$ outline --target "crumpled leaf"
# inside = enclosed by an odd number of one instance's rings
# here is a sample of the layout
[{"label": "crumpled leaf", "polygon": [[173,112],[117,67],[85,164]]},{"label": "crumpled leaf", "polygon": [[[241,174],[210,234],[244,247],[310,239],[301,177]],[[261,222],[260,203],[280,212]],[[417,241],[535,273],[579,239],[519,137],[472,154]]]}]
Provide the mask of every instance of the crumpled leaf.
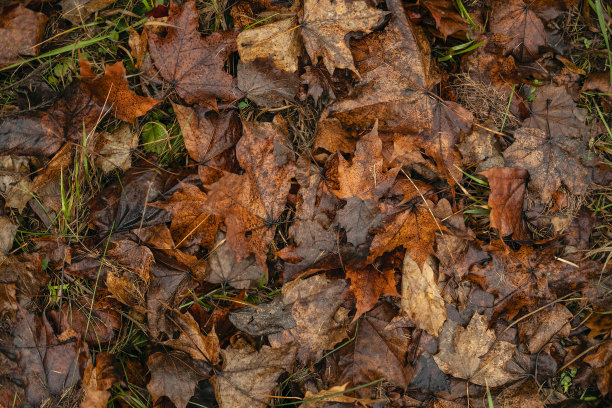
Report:
[{"label": "crumpled leaf", "polygon": [[239,98],[240,94],[235,87],[233,77],[223,70],[224,63],[231,51],[236,50],[235,33],[231,32],[215,32],[202,40],[198,31],[198,15],[194,1],[190,1],[181,6],[172,3],[169,10],[167,34],[163,36],[153,33],[149,37],[149,47],[152,58],[162,77],[171,84],[181,98],[188,104],[198,103],[211,109],[217,110],[216,98],[229,101]]},{"label": "crumpled leaf", "polygon": [[297,359],[304,364],[315,361],[320,358],[325,350],[332,349],[334,345],[348,337],[344,324],[347,318],[348,310],[342,307],[343,300],[341,296],[346,286],[345,280],[329,280],[323,276],[317,275],[304,280],[299,280],[285,284],[282,290],[283,302],[287,305],[291,304],[291,312],[296,323],[296,327],[268,336],[269,342],[274,348],[293,343],[298,346]]},{"label": "crumpled leaf", "polygon": [[151,379],[147,385],[147,389],[151,395],[152,401],[155,404],[158,399],[163,396],[167,396],[178,408],[185,408],[194,394],[196,389],[197,383],[201,380],[209,378],[210,366],[200,360],[192,360],[189,355],[181,351],[173,350],[165,353],[159,352],[154,353],[148,357],[147,366],[151,373]]},{"label": "crumpled leaf", "polygon": [[506,237],[511,235],[516,240],[527,239],[529,235],[525,229],[523,219],[523,203],[526,187],[526,182],[529,174],[526,170],[507,167],[495,167],[480,173],[488,179],[491,190],[488,200],[488,205],[491,209],[490,216],[490,224],[492,228],[497,228],[501,237]]},{"label": "crumpled leaf", "polygon": [[181,313],[177,310],[172,310],[170,320],[175,326],[175,330],[180,333],[178,338],[172,338],[163,342],[163,344],[187,353],[195,360],[203,360],[213,365],[219,363],[219,341],[214,329],[206,335],[202,333],[196,320],[188,313]]},{"label": "crumpled leaf", "polygon": [[371,265],[361,268],[346,267],[346,278],[351,279],[351,289],[357,301],[354,321],[362,315],[373,308],[381,295],[399,296],[396,287],[396,283],[394,278],[395,272],[393,268],[384,269],[381,271]]},{"label": "crumpled leaf", "polygon": [[47,17],[42,13],[36,12],[26,8],[22,3],[14,7],[7,7],[1,10],[0,17],[0,43],[4,45],[0,50],[0,68],[19,62],[22,58],[19,56],[35,56],[39,54],[40,50],[40,45],[43,39]]},{"label": "crumpled leaf", "polygon": [[346,126],[357,126],[363,129],[371,127],[377,119],[381,131],[402,131],[407,133],[416,134],[430,127],[432,122],[432,101],[427,93],[435,81],[430,74],[431,65],[429,43],[417,33],[416,28],[407,20],[401,3],[394,0],[388,3],[392,14],[391,20],[383,31],[374,33],[355,43],[352,49],[356,67],[362,79],[348,96],[339,99],[329,106],[330,113],[339,119]]},{"label": "crumpled leaf", "polygon": [[583,163],[586,159],[586,146],[581,140],[557,134],[548,135],[540,129],[522,128],[514,133],[515,140],[513,144],[503,152],[507,167],[521,168],[527,170],[530,176],[529,189],[545,203],[549,202],[554,194],[563,184],[575,195],[585,194],[591,181],[591,175]]},{"label": "crumpled leaf", "polygon": [[300,80],[296,73],[288,71],[283,71],[275,68],[266,60],[256,60],[246,64],[241,61],[238,64],[238,72],[237,76],[238,84],[238,88],[245,93],[247,98],[261,107],[276,108],[284,105],[286,101],[290,102],[294,100],[300,85]]},{"label": "crumpled leaf", "polygon": [[108,173],[116,169],[124,171],[130,168],[132,164],[131,159],[131,152],[136,149],[138,145],[138,133],[132,131],[129,125],[123,124],[112,133],[105,132],[99,135],[96,141],[94,150],[96,153],[94,161],[97,167],[101,169],[104,173]]},{"label": "crumpled leaf", "polygon": [[516,0],[506,1],[498,0],[493,7],[493,11],[489,25],[489,30],[494,33],[498,33],[507,36],[509,40],[505,45],[506,52],[514,54],[520,61],[525,62],[536,60],[539,56],[539,47],[547,46],[547,38],[543,22],[533,10],[531,2],[525,2],[522,0]]},{"label": "crumpled leaf", "polygon": [[79,61],[81,77],[84,79],[83,85],[90,93],[97,104],[101,106],[110,106],[115,117],[128,122],[134,123],[137,118],[144,115],[161,101],[148,97],[139,96],[129,88],[126,78],[126,70],[121,60],[113,65],[106,65],[104,76],[97,78],[88,61],[81,56]]},{"label": "crumpled leaf", "polygon": [[445,303],[437,283],[437,275],[433,265],[433,260],[430,256],[420,268],[407,251],[404,259],[402,273],[402,279],[401,312],[406,315],[416,323],[417,328],[424,330],[432,335],[437,337],[441,328],[446,320],[446,310]]},{"label": "crumpled leaf", "polygon": [[527,344],[528,349],[531,354],[536,354],[555,336],[561,338],[565,338],[569,336],[571,328],[570,320],[573,318],[573,314],[563,305],[557,303],[546,309],[531,316],[526,320],[519,322],[518,327],[519,339],[523,342]]},{"label": "crumpled leaf", "polygon": [[259,304],[255,307],[244,307],[230,313],[229,319],[236,328],[255,337],[277,333],[285,329],[291,329],[296,326],[296,322],[291,313],[291,304],[286,305],[280,295],[270,302]]},{"label": "crumpled leaf", "polygon": [[474,127],[473,131],[468,135],[462,138],[461,142],[457,146],[458,149],[462,156],[463,162],[466,167],[471,167],[474,165],[477,172],[483,172],[491,168],[504,166],[504,160],[501,151],[501,146],[496,135],[489,131],[480,127]]},{"label": "crumpled leaf", "polygon": [[289,345],[278,348],[272,348],[264,345],[258,352],[249,344],[243,341],[222,350],[223,364],[222,370],[210,379],[214,387],[217,400],[221,408],[265,408],[270,400],[278,378],[284,372],[291,372],[297,348],[293,345]]},{"label": "crumpled leaf", "polygon": [[334,192],[339,198],[346,199],[352,197],[356,197],[364,200],[377,200],[388,191],[396,177],[400,169],[399,167],[383,172],[382,142],[378,135],[378,123],[376,122],[370,132],[358,140],[354,156],[350,165],[341,155],[338,157],[339,161],[338,168],[338,179],[340,184],[340,188]]},{"label": "crumpled leaf", "polygon": [[486,316],[475,313],[471,319],[467,327],[463,327],[449,319],[444,325],[439,338],[440,344],[440,351],[433,357],[442,371],[455,377],[467,380],[478,385],[493,387],[501,386],[516,378],[516,376],[507,371],[505,366],[512,357],[517,346],[504,341],[497,341],[493,330],[487,328],[488,324]]},{"label": "crumpled leaf", "polygon": [[301,26],[301,32],[305,47],[312,61],[315,66],[320,56],[330,74],[333,74],[335,69],[349,69],[357,73],[350,50],[347,43],[347,35],[353,32],[360,32],[369,33],[383,22],[387,13],[383,11],[370,6],[363,0],[348,1],[344,0],[305,0],[300,22]]},{"label": "crumpled leaf", "polygon": [[295,72],[298,68],[298,60],[302,50],[299,35],[299,31],[295,29],[298,26],[296,17],[290,17],[262,25],[258,25],[242,31],[237,38],[238,52],[240,56],[240,60],[245,63],[253,61],[257,59],[269,59],[273,66],[280,71]]},{"label": "crumpled leaf", "polygon": [[62,7],[63,12],[62,16],[68,20],[74,25],[78,25],[84,22],[92,14],[114,3],[114,0],[63,0],[59,3]]}]

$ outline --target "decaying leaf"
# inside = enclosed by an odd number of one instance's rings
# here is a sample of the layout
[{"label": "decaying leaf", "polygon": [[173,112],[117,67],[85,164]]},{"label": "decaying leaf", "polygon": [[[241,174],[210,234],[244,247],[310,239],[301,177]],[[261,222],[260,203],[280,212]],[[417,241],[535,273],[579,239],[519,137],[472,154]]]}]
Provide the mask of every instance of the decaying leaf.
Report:
[{"label": "decaying leaf", "polygon": [[83,389],[85,393],[85,397],[81,403],[79,408],[105,408],[111,395],[110,389],[114,383],[120,381],[114,369],[114,365],[113,356],[107,352],[101,352],[96,355],[96,361],[95,365],[90,361],[85,370],[83,377]]},{"label": "decaying leaf", "polygon": [[300,80],[296,73],[288,71],[283,71],[275,68],[266,60],[256,60],[246,64],[241,61],[238,65],[238,73],[237,78],[238,84],[238,88],[245,93],[248,99],[251,100],[261,107],[276,108],[294,100],[300,85]]},{"label": "decaying leaf", "polygon": [[175,325],[175,329],[179,334],[178,338],[172,338],[162,343],[169,346],[187,353],[195,360],[203,360],[213,365],[219,363],[219,341],[214,329],[206,335],[202,333],[196,320],[188,313],[181,313],[177,310],[173,310],[172,317],[168,319]]},{"label": "decaying leaf", "polygon": [[395,271],[391,268],[381,271],[371,265],[359,269],[350,267],[346,271],[346,278],[351,279],[351,289],[357,301],[355,318],[352,320],[355,320],[375,306],[378,300],[381,295],[399,296],[396,287],[395,276]]},{"label": "decaying leaf", "polygon": [[440,351],[433,357],[442,371],[455,377],[467,380],[478,385],[493,387],[501,386],[514,379],[515,375],[507,371],[505,367],[512,356],[517,346],[504,341],[497,341],[493,330],[487,328],[488,322],[486,316],[475,313],[466,329],[451,320],[447,320],[440,335]]},{"label": "decaying leaf", "polygon": [[591,181],[590,173],[583,164],[586,159],[586,146],[581,140],[557,134],[548,134],[539,129],[527,128],[522,128],[515,132],[515,141],[503,154],[507,167],[521,168],[527,170],[530,176],[529,189],[546,204],[563,183],[573,194],[580,195],[586,192]]},{"label": "decaying leaf", "polygon": [[301,32],[305,47],[314,65],[320,56],[329,73],[333,74],[335,69],[349,69],[357,73],[350,50],[347,43],[347,36],[352,32],[362,32],[369,33],[383,22],[387,13],[371,6],[364,0],[349,1],[345,0],[305,0],[300,22],[301,26]]},{"label": "decaying leaf", "polygon": [[111,133],[105,132],[98,136],[96,141],[94,150],[96,153],[94,162],[103,172],[108,173],[116,169],[124,171],[130,168],[132,164],[131,159],[132,151],[138,146],[138,134],[132,130],[128,124],[124,124]]},{"label": "decaying leaf", "polygon": [[222,370],[209,380],[214,386],[215,392],[220,408],[265,408],[272,397],[273,390],[280,375],[284,372],[290,372],[295,358],[296,347],[292,345],[275,348],[263,346],[258,352],[247,342],[241,342],[222,350],[223,364]]},{"label": "decaying leaf", "polygon": [[20,61],[22,56],[35,56],[39,54],[41,41],[42,43],[47,17],[42,13],[36,12],[27,8],[22,4],[18,4],[12,7],[0,8],[0,43],[4,45],[0,50],[0,68],[7,66]]},{"label": "decaying leaf", "polygon": [[303,400],[307,401],[300,405],[300,407],[305,408],[325,408],[329,402],[334,402],[338,403],[351,404],[363,407],[368,407],[379,401],[368,398],[359,398],[346,395],[345,393],[348,383],[346,383],[340,386],[335,386],[328,389],[319,391],[318,393],[314,393],[308,390],[305,394]]},{"label": "decaying leaf", "polygon": [[504,166],[504,160],[501,151],[501,147],[498,139],[496,135],[489,131],[480,127],[474,127],[473,131],[468,135],[462,138],[461,142],[457,146],[462,156],[463,162],[466,167],[470,167],[476,164],[476,171],[483,172],[491,168]]},{"label": "decaying leaf", "polygon": [[369,234],[370,229],[374,229],[380,226],[382,219],[381,213],[375,200],[363,200],[358,197],[351,197],[346,200],[347,204],[342,209],[338,211],[338,225],[346,230],[347,241],[356,247],[366,242]]},{"label": "decaying leaf", "polygon": [[63,17],[70,21],[73,25],[78,25],[84,22],[92,14],[114,3],[114,0],[63,0],[60,2],[63,12]]},{"label": "decaying leaf", "polygon": [[17,231],[17,226],[13,224],[9,218],[4,216],[0,216],[0,257],[7,254],[11,249],[13,245],[15,236]]},{"label": "decaying leaf", "polygon": [[446,40],[447,37],[459,32],[466,32],[469,30],[470,26],[466,20],[457,12],[453,6],[453,3],[449,0],[429,0],[423,3],[423,6],[427,8],[436,22],[436,26]]},{"label": "decaying leaf", "polygon": [[281,296],[277,296],[272,302],[257,305],[257,307],[244,307],[236,311],[230,313],[230,320],[234,326],[240,330],[245,332],[255,337],[277,333],[285,329],[291,329],[296,326],[296,322],[291,313],[291,304],[286,305]]},{"label": "decaying leaf", "polygon": [[527,344],[528,349],[531,354],[536,354],[555,336],[562,338],[568,337],[571,329],[570,321],[574,316],[564,305],[556,304],[532,316],[528,319],[519,323],[518,327],[519,337],[523,342]]},{"label": "decaying leaf", "polygon": [[417,264],[407,250],[404,260],[402,274],[402,279],[401,312],[413,320],[416,324],[417,328],[424,330],[432,335],[437,337],[446,319],[446,310],[444,300],[438,287],[436,273],[433,266],[433,261],[431,257],[428,258],[421,268]]},{"label": "decaying leaf", "polygon": [[612,342],[608,341],[599,346],[596,352],[586,357],[584,361],[592,367],[596,376],[598,388],[602,394],[610,396],[612,393]]}]

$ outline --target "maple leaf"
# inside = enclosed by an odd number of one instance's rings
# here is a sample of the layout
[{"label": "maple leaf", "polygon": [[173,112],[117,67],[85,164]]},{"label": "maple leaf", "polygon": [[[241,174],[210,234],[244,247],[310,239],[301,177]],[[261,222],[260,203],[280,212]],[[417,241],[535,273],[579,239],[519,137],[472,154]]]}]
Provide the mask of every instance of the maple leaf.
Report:
[{"label": "maple leaf", "polygon": [[351,267],[347,267],[346,272],[346,278],[351,279],[351,291],[357,300],[356,311],[353,321],[357,320],[360,316],[373,308],[381,295],[399,296],[394,278],[395,272],[393,268],[388,268],[381,271],[371,265],[359,269]]},{"label": "maple leaf", "polygon": [[279,333],[273,334],[268,337],[270,344],[275,348],[294,343],[299,346],[297,353],[297,359],[304,364],[316,361],[323,355],[324,350],[332,349],[334,345],[348,337],[344,325],[349,311],[342,307],[343,300],[341,295],[347,286],[344,280],[330,280],[321,275],[317,275],[303,280],[298,280],[285,284],[282,290],[283,302],[287,305],[291,305],[291,313],[296,323],[294,328],[286,329]]},{"label": "maple leaf", "polygon": [[566,137],[570,137],[579,139],[587,134],[587,129],[582,118],[584,117],[584,111],[578,108],[566,88],[562,86],[546,85],[535,90],[535,98],[531,106],[531,116],[523,122],[523,127],[536,128],[546,132],[546,136],[559,138]]},{"label": "maple leaf", "polygon": [[399,167],[383,172],[382,142],[378,135],[378,125],[376,122],[371,131],[357,142],[356,149],[351,165],[340,155],[338,157],[339,161],[338,166],[338,180],[340,184],[340,189],[334,192],[338,197],[344,199],[356,197],[362,200],[377,200],[388,191],[396,177],[400,169]]},{"label": "maple leaf", "polygon": [[581,140],[564,136],[559,134],[547,134],[540,129],[522,128],[514,133],[515,140],[513,144],[502,153],[508,167],[522,168],[528,171],[530,176],[529,189],[545,203],[550,202],[554,193],[564,184],[574,195],[580,195],[586,193],[592,176],[583,164],[587,153],[585,145]]},{"label": "maple leaf", "polygon": [[370,247],[370,252],[366,262],[371,263],[378,257],[385,253],[393,250],[399,246],[405,247],[419,267],[422,268],[428,255],[433,253],[433,247],[435,240],[435,234],[441,228],[433,217],[428,209],[423,206],[418,206],[412,209],[407,209],[403,211],[397,211],[387,215],[383,219],[383,229],[375,235]]},{"label": "maple leaf", "polygon": [[439,347],[440,351],[433,357],[442,371],[455,377],[468,380],[474,384],[492,387],[500,386],[515,379],[515,375],[507,371],[505,366],[512,357],[516,346],[504,341],[497,341],[493,330],[488,328],[488,322],[486,316],[476,313],[472,317],[467,327],[463,327],[451,320],[445,323],[439,338],[440,343]]},{"label": "maple leaf", "polygon": [[423,3],[423,6],[428,9],[436,22],[436,26],[443,36],[446,41],[447,37],[459,32],[465,32],[469,31],[470,27],[468,23],[460,14],[456,12],[452,2],[448,0],[429,0]]},{"label": "maple leaf", "polygon": [[432,266],[433,262],[430,256],[420,268],[407,251],[403,262],[402,279],[401,311],[413,320],[418,328],[424,330],[434,336],[438,336],[439,332],[443,325],[446,319],[446,314],[445,303],[437,284],[437,280],[436,273]]},{"label": "maple leaf", "polygon": [[300,22],[301,26],[301,34],[304,41],[304,45],[314,65],[322,56],[323,62],[330,74],[334,73],[335,68],[344,69],[349,69],[357,73],[350,50],[347,43],[347,35],[352,32],[362,32],[369,33],[381,24],[388,13],[370,6],[363,0],[350,1],[344,0],[305,0]]},{"label": "maple leaf", "polygon": [[194,1],[190,1],[180,7],[172,3],[169,10],[167,35],[163,36],[153,33],[149,37],[149,47],[152,58],[162,77],[170,82],[180,97],[188,103],[199,103],[209,108],[217,110],[216,98],[231,101],[240,97],[240,93],[235,89],[233,77],[223,70],[224,63],[231,51],[235,49],[235,32],[215,32],[202,40],[198,31],[198,15]]},{"label": "maple leaf", "polygon": [[0,50],[0,68],[19,62],[21,59],[20,55],[35,56],[39,54],[41,44],[43,39],[47,18],[43,13],[35,12],[27,8],[22,4],[18,4],[17,6],[1,10],[0,19],[0,43],[4,45]]},{"label": "maple leaf", "polygon": [[512,53],[521,61],[526,62],[539,58],[539,48],[547,45],[547,39],[544,25],[538,16],[531,7],[531,3],[527,4],[522,0],[503,1],[499,0],[495,3],[489,26],[489,30],[494,33],[498,33],[506,36],[510,39],[505,45],[505,49],[508,53]]},{"label": "maple leaf", "polygon": [[246,289],[257,286],[264,276],[267,278],[267,270],[262,268],[253,255],[251,255],[238,261],[234,252],[231,246],[226,240],[226,234],[219,230],[215,238],[214,250],[208,257],[208,263],[209,275],[206,281],[215,284],[226,284],[239,289]]},{"label": "maple leaf", "polygon": [[219,113],[195,104],[193,107],[187,107],[173,103],[173,108],[178,121],[181,126],[183,139],[189,156],[200,165],[212,166],[229,171],[236,169],[235,156],[231,149],[241,137],[242,127],[234,110],[227,110]]},{"label": "maple leaf", "polygon": [[363,200],[357,197],[351,197],[347,199],[347,203],[337,214],[338,225],[346,230],[347,241],[356,247],[367,242],[369,231],[380,226],[382,219],[381,213],[375,200]]},{"label": "maple leaf", "polygon": [[488,205],[491,209],[490,216],[490,223],[492,227],[498,229],[501,237],[505,237],[512,235],[514,239],[524,239],[528,238],[528,234],[525,230],[523,222],[523,203],[526,186],[526,182],[529,175],[526,170],[506,167],[495,167],[480,173],[488,179],[491,190],[488,200]]},{"label": "maple leaf", "polygon": [[348,96],[337,100],[329,106],[330,113],[341,120],[345,126],[356,126],[369,129],[378,119],[381,131],[393,130],[416,134],[430,127],[432,122],[432,102],[427,92],[433,85],[434,81],[430,73],[430,45],[414,32],[414,28],[406,18],[403,8],[400,3],[394,0],[389,2],[389,8],[393,14],[390,22],[382,32],[375,32],[354,44],[353,53],[361,80]]},{"label": "maple leaf", "polygon": [[125,78],[126,72],[122,60],[112,65],[106,65],[104,76],[97,78],[88,61],[81,56],[79,61],[81,77],[85,80],[83,85],[90,93],[97,104],[101,106],[110,106],[115,117],[128,122],[134,123],[138,117],[143,116],[156,105],[161,102],[152,98],[140,96],[131,91]]},{"label": "maple leaf", "polygon": [[170,320],[175,326],[175,330],[180,333],[178,338],[172,338],[163,342],[163,344],[187,353],[195,360],[203,360],[213,365],[219,363],[219,341],[214,329],[206,335],[201,332],[198,324],[191,314],[187,313],[180,313],[178,309],[170,310],[171,316]]},{"label": "maple leaf", "polygon": [[199,245],[209,249],[213,247],[215,237],[220,221],[218,217],[205,211],[206,207],[207,195],[197,187],[191,184],[181,183],[181,189],[175,192],[168,201],[151,203],[148,205],[168,211],[172,216],[170,230],[175,241],[178,242],[177,247],[189,247],[193,245]]},{"label": "maple leaf", "polygon": [[210,366],[198,360],[194,360],[187,354],[180,351],[173,350],[166,353],[156,352],[149,356],[147,361],[147,365],[151,373],[151,379],[147,385],[147,389],[151,395],[153,404],[162,396],[167,396],[175,404],[177,408],[185,408],[194,394],[198,382],[205,379],[209,378]]},{"label": "maple leaf", "polygon": [[261,107],[265,107],[276,108],[284,105],[286,101],[293,101],[299,89],[300,84],[300,80],[296,73],[292,72],[284,71],[275,68],[266,60],[256,60],[246,64],[241,61],[238,64],[238,88],[245,93],[247,98]]},{"label": "maple leaf", "polygon": [[223,364],[222,370],[210,379],[214,387],[216,397],[220,408],[265,408],[270,400],[278,379],[283,372],[290,371],[295,360],[296,347],[292,345],[277,348],[273,348],[264,345],[258,352],[245,341],[238,341],[234,345],[222,350]]}]

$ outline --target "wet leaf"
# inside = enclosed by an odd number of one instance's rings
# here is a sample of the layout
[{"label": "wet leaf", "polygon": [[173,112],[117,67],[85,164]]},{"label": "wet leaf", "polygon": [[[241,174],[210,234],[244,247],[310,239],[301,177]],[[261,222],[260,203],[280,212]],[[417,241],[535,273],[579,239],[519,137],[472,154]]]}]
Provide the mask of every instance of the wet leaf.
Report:
[{"label": "wet leaf", "polygon": [[555,336],[561,338],[565,338],[569,336],[571,328],[570,321],[574,316],[564,305],[556,304],[544,310],[531,316],[526,320],[520,322],[518,326],[519,338],[523,342],[527,344],[528,349],[531,354],[536,354]]},{"label": "wet leaf", "polygon": [[400,296],[396,289],[395,272],[392,268],[380,270],[370,265],[363,268],[357,269],[349,266],[346,271],[346,278],[351,279],[351,291],[354,295],[357,301],[356,309],[354,320],[373,308],[381,295]]},{"label": "wet leaf", "polygon": [[456,33],[466,32],[470,29],[470,25],[468,23],[455,9],[452,2],[449,0],[429,0],[423,3],[423,6],[428,9],[436,22],[436,26],[446,40],[448,36],[451,36]]},{"label": "wet leaf", "polygon": [[7,6],[0,8],[0,43],[4,44],[0,52],[0,68],[19,62],[22,56],[35,56],[39,54],[40,50],[40,45],[43,39],[47,17],[42,13],[36,12],[26,8],[23,4],[19,4],[13,7]]},{"label": "wet leaf", "polygon": [[507,371],[505,366],[512,357],[516,346],[504,341],[497,341],[493,330],[487,328],[488,322],[484,315],[474,314],[466,329],[449,319],[445,324],[440,335],[440,350],[438,354],[434,355],[434,359],[442,371],[455,377],[467,380],[475,384],[492,387],[500,386],[514,380],[515,376]]},{"label": "wet leaf", "polygon": [[132,152],[138,145],[138,134],[131,129],[129,125],[124,124],[111,133],[105,132],[98,136],[95,145],[94,150],[96,154],[94,162],[103,172],[108,173],[116,169],[125,171],[132,166],[131,157]]},{"label": "wet leaf", "polygon": [[382,219],[381,213],[377,206],[376,200],[363,200],[357,197],[351,197],[347,199],[347,203],[342,209],[338,211],[338,225],[346,230],[347,237],[347,241],[356,247],[362,244],[366,243],[370,230],[380,226]]},{"label": "wet leaf", "polygon": [[198,324],[194,318],[188,313],[181,313],[177,310],[172,310],[170,320],[175,326],[174,330],[179,333],[179,337],[166,340],[163,344],[188,353],[194,360],[203,360],[213,365],[219,363],[219,341],[214,329],[206,335],[202,333]]},{"label": "wet leaf", "polygon": [[597,384],[601,394],[610,396],[612,393],[612,342],[608,341],[599,346],[596,352],[584,358],[584,362],[590,365],[593,369],[597,379]]},{"label": "wet leaf", "polygon": [[115,1],[112,0],[62,0],[59,4],[62,6],[63,14],[62,16],[67,19],[73,24],[78,25],[84,22],[92,14],[110,5]]},{"label": "wet leaf", "polygon": [[83,376],[83,382],[82,386],[85,393],[85,397],[81,403],[79,408],[105,408],[111,395],[110,390],[114,383],[120,382],[114,366],[113,356],[106,352],[101,352],[96,355],[96,361],[95,365],[90,361],[85,370]]}]

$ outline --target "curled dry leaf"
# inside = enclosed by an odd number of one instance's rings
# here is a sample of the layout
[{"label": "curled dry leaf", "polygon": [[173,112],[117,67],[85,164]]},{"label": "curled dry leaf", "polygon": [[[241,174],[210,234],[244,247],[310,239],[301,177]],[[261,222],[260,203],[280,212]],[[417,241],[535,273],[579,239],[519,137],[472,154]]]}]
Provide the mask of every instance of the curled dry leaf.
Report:
[{"label": "curled dry leaf", "polygon": [[480,173],[488,179],[491,190],[488,200],[488,205],[491,209],[490,216],[490,223],[493,228],[497,228],[501,237],[506,237],[512,235],[513,238],[519,240],[528,238],[528,234],[524,228],[523,217],[523,203],[526,187],[526,182],[529,174],[526,170],[506,167],[495,167]]},{"label": "curled dry leaf", "polygon": [[19,62],[22,56],[35,56],[39,54],[41,41],[42,43],[47,17],[42,13],[36,12],[26,8],[22,3],[15,6],[3,6],[0,10],[0,43],[4,45],[0,50],[0,68]]},{"label": "curled dry leaf", "polygon": [[265,408],[271,399],[277,380],[282,373],[291,371],[295,359],[296,349],[295,345],[289,345],[278,348],[272,348],[264,345],[258,352],[246,342],[242,341],[234,345],[222,350],[223,364],[222,370],[215,375],[211,379],[220,408]]},{"label": "curled dry leaf", "polygon": [[202,40],[198,31],[198,14],[194,1],[190,1],[181,6],[172,3],[169,9],[168,24],[167,32],[165,36],[153,33],[149,37],[149,47],[152,58],[162,77],[171,84],[181,98],[189,104],[198,103],[209,108],[216,110],[217,106],[216,98],[229,101],[239,98],[240,94],[235,87],[233,77],[223,70],[224,63],[230,52],[236,49],[235,37],[236,33],[230,32],[215,32]]},{"label": "curled dry leaf", "polygon": [[528,171],[530,176],[529,189],[545,203],[549,202],[563,183],[574,195],[580,195],[586,192],[591,181],[591,174],[584,165],[587,153],[585,144],[581,140],[557,134],[547,134],[540,129],[522,128],[514,133],[515,139],[513,144],[502,153],[508,167],[522,168]]},{"label": "curled dry leaf", "polygon": [[486,316],[475,313],[466,329],[451,320],[447,320],[443,327],[439,340],[439,352],[433,356],[436,362],[442,371],[455,377],[467,380],[477,385],[493,387],[501,386],[515,379],[515,375],[507,371],[505,367],[512,357],[517,346],[504,341],[497,341],[493,330],[488,329],[488,322]]},{"label": "curled dry leaf", "polygon": [[342,307],[343,300],[341,296],[347,286],[344,280],[329,280],[323,276],[317,275],[304,280],[299,280],[285,284],[282,290],[283,302],[287,305],[291,305],[291,312],[296,323],[296,327],[269,336],[270,343],[274,348],[293,343],[298,346],[297,355],[298,360],[304,364],[313,362],[319,359],[325,350],[331,349],[338,343],[348,337],[345,327],[347,320],[348,310]]},{"label": "curled dry leaf", "polygon": [[387,13],[371,6],[364,0],[349,1],[345,0],[305,0],[300,22],[301,26],[301,32],[305,47],[312,61],[315,66],[320,56],[330,74],[333,74],[335,69],[349,69],[357,73],[350,50],[347,43],[347,36],[352,32],[359,32],[370,33],[372,29],[381,25]]},{"label": "curled dry leaf", "polygon": [[194,394],[199,381],[209,378],[211,367],[205,363],[199,360],[194,360],[187,354],[180,351],[173,350],[166,353],[158,352],[154,353],[148,357],[147,365],[151,373],[151,379],[147,385],[147,389],[151,395],[152,401],[154,404],[163,396],[167,396],[174,404],[178,408],[185,408]]},{"label": "curled dry leaf", "polygon": [[403,264],[401,289],[402,287],[401,304],[401,312],[406,315],[416,323],[417,328],[424,330],[433,336],[437,337],[446,319],[446,310],[445,303],[437,283],[437,278],[432,257],[429,256],[421,268],[417,264],[407,250]]}]

